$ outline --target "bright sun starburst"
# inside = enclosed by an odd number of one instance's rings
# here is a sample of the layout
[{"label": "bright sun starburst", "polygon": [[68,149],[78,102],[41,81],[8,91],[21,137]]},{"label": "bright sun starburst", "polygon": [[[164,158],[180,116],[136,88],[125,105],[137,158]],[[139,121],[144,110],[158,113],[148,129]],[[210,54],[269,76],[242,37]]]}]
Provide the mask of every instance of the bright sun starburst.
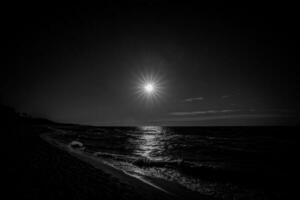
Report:
[{"label": "bright sun starburst", "polygon": [[151,93],[155,92],[155,87],[153,83],[146,83],[144,86],[145,92],[149,94],[153,94]]},{"label": "bright sun starburst", "polygon": [[163,84],[162,77],[160,73],[142,73],[137,77],[138,79],[138,81],[137,86],[138,84],[137,91],[136,90],[138,97],[139,97],[143,99],[147,102],[151,102],[158,101],[158,100],[162,95],[164,89]]}]

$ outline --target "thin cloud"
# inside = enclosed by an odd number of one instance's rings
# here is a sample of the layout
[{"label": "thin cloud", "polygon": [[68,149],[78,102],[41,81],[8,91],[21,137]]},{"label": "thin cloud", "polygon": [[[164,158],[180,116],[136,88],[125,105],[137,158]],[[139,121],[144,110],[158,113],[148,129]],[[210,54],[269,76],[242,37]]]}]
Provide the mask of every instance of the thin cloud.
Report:
[{"label": "thin cloud", "polygon": [[199,111],[183,112],[171,112],[170,115],[179,116],[196,115],[211,114],[226,113],[230,113],[239,111],[241,110],[232,110],[229,109],[225,110],[213,110]]},{"label": "thin cloud", "polygon": [[232,95],[224,95],[220,97],[223,99],[228,98]]},{"label": "thin cloud", "polygon": [[169,115],[178,116],[190,116],[199,115],[212,114],[237,113],[237,112],[242,113],[248,113],[267,114],[290,114],[290,115],[299,113],[295,110],[283,109],[256,109],[252,108],[250,109],[245,109],[247,110],[239,109],[232,109],[214,110],[206,110],[198,111],[180,112],[173,112],[169,113]]},{"label": "thin cloud", "polygon": [[183,101],[187,102],[200,101],[204,99],[203,97],[196,97],[194,98],[188,98]]},{"label": "thin cloud", "polygon": [[240,114],[228,115],[224,114],[222,115],[204,116],[191,117],[175,118],[170,118],[162,119],[154,121],[152,122],[196,122],[213,120],[230,119],[252,119],[275,118],[287,118],[291,117],[290,115],[274,114]]}]

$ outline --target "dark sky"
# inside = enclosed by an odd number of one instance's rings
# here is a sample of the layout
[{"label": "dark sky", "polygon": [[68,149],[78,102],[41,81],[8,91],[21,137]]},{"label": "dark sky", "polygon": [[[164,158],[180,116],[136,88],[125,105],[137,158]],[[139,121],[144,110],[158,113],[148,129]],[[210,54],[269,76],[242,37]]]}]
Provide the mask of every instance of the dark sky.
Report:
[{"label": "dark sky", "polygon": [[[130,1],[130,3],[119,3],[110,1],[98,5],[61,7],[57,5],[30,5],[8,6],[2,16],[2,27],[5,56],[1,71],[1,103],[13,106],[16,110],[40,117],[45,117],[56,121],[100,125],[133,125],[150,124],[187,125],[252,124],[256,125],[267,124],[295,123],[299,111],[298,100],[298,83],[295,45],[297,24],[295,5],[269,4],[220,4],[214,5],[182,3],[172,3],[157,1]],[[152,101],[139,97],[136,88],[140,86],[141,77],[151,75],[160,80],[161,94]]]}]

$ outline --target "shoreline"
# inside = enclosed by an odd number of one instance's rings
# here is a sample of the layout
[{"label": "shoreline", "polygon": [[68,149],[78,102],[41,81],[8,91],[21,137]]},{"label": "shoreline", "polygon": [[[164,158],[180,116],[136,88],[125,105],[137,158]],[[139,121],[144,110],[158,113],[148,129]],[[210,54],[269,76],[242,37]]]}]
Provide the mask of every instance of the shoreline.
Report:
[{"label": "shoreline", "polygon": [[142,195],[147,195],[151,199],[187,199],[213,199],[211,198],[189,190],[178,184],[161,179],[157,178],[153,178],[136,175],[128,173],[126,171],[119,169],[112,165],[98,158],[78,150],[73,149],[66,145],[58,142],[54,139],[50,137],[48,132],[40,135],[41,139],[42,139],[51,145],[70,154],[72,156],[92,166],[97,169],[109,174],[116,178],[121,182],[129,185],[133,187],[136,191]]}]

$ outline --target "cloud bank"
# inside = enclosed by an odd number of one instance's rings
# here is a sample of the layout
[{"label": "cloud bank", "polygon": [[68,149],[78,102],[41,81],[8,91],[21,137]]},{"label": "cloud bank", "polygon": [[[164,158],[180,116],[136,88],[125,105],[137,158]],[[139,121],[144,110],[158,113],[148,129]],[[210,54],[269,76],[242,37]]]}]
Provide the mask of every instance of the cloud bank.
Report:
[{"label": "cloud bank", "polygon": [[183,112],[171,112],[170,115],[179,116],[195,115],[210,114],[228,113],[231,113],[241,111],[239,110],[234,110],[227,109],[223,110],[213,110],[199,111]]},{"label": "cloud bank", "polygon": [[203,97],[196,97],[194,98],[188,98],[183,100],[186,102],[191,102],[196,101],[200,101],[204,99]]}]

